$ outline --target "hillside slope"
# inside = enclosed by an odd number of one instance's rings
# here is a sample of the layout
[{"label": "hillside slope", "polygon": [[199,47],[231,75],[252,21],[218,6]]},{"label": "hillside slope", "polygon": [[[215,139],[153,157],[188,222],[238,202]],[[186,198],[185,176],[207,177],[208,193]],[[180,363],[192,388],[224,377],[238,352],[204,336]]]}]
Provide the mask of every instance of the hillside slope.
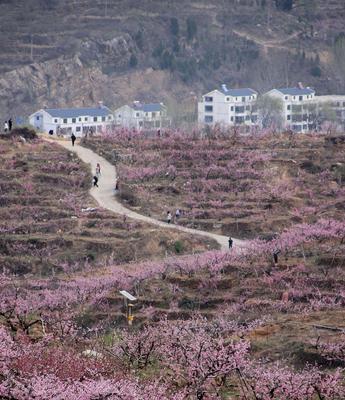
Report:
[{"label": "hillside slope", "polygon": [[[111,108],[129,100],[165,100],[176,114],[182,109],[192,112],[196,94],[224,82],[234,86],[247,85],[262,91],[277,85],[292,85],[302,80],[315,88],[320,93],[345,92],[344,66],[345,62],[344,27],[345,8],[342,0],[263,0],[197,1],[189,2],[184,0],[164,2],[156,0],[132,1],[92,0],[19,0],[15,2],[4,0],[0,2],[0,23],[1,40],[0,49],[0,117],[26,115],[41,106],[61,106],[91,104],[103,99]],[[182,106],[177,106],[181,99],[185,100]]]}]

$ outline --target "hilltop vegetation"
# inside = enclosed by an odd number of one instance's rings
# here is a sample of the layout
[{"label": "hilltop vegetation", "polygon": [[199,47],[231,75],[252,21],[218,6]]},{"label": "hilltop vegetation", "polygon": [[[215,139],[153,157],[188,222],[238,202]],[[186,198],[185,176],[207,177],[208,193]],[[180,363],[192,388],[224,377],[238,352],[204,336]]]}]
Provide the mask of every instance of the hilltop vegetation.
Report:
[{"label": "hilltop vegetation", "polygon": [[344,9],[342,0],[323,1],[319,0],[286,0],[175,1],[163,2],[155,0],[133,1],[88,0],[76,1],[20,0],[15,2],[3,1],[0,6],[2,40],[0,50],[1,69],[0,86],[2,116],[28,114],[43,106],[89,105],[101,99],[113,108],[128,100],[163,100],[168,103],[173,114],[180,114],[187,119],[193,117],[195,96],[224,82],[231,86],[249,86],[262,91],[277,86],[295,85],[300,80],[315,88],[320,93],[344,93]]}]

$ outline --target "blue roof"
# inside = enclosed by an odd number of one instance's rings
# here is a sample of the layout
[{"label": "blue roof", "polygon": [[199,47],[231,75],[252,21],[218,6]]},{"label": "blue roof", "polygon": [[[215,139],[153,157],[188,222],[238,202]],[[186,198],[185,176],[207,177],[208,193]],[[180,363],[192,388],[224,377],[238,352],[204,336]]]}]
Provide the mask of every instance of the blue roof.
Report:
[{"label": "blue roof", "polygon": [[146,112],[158,112],[162,110],[163,108],[162,104],[158,103],[151,103],[145,104],[137,103],[139,104],[134,103],[133,107],[137,110],[140,110]]},{"label": "blue roof", "polygon": [[103,117],[107,116],[112,113],[110,109],[107,107],[103,106],[101,107],[87,108],[55,109],[43,109],[53,117],[60,118],[74,118],[82,116],[89,116],[94,117],[99,116]]},{"label": "blue roof", "polygon": [[315,93],[316,92],[312,89],[308,88],[302,88],[295,87],[291,88],[283,88],[275,89],[286,95],[307,95]]},{"label": "blue roof", "polygon": [[246,96],[250,96],[254,94],[257,94],[257,92],[250,88],[231,89],[226,89],[225,91],[222,87],[220,91],[226,95],[227,95],[235,97]]}]

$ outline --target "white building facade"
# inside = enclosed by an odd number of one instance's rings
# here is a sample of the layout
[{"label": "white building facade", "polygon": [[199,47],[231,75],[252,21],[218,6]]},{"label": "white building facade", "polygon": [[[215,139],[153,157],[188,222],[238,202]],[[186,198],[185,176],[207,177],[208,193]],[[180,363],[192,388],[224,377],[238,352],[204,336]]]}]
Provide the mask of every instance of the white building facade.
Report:
[{"label": "white building facade", "polygon": [[119,108],[114,111],[114,119],[115,125],[128,128],[133,128],[138,130],[147,129],[158,129],[170,126],[170,120],[168,117],[167,109],[163,103],[156,103],[144,104],[137,101],[130,105],[125,105]]},{"label": "white building facade", "polygon": [[316,100],[315,91],[309,87],[305,88],[301,87],[294,87],[292,88],[287,88],[273,89],[265,94],[265,95],[278,98],[282,101],[283,107],[283,126],[285,129],[289,129],[296,132],[307,132],[315,129]]},{"label": "white building facade", "polygon": [[78,137],[84,136],[88,134],[95,134],[110,128],[114,123],[112,111],[107,107],[100,105],[98,107],[92,108],[48,109],[42,109],[30,115],[29,120],[30,124],[39,131],[61,135],[70,135],[73,133]]},{"label": "white building facade", "polygon": [[202,96],[201,100],[198,104],[198,122],[201,124],[215,124],[217,123],[232,126],[240,126],[249,127],[256,126],[258,122],[258,117],[256,105],[257,97],[258,93],[254,90],[249,88],[235,89],[228,89],[226,85],[222,85],[220,90],[216,89]]},{"label": "white building facade", "polygon": [[320,121],[328,119],[329,122],[334,122],[339,125],[340,128],[345,129],[345,95],[323,95],[319,96],[315,96],[318,105],[318,109],[320,114]]}]

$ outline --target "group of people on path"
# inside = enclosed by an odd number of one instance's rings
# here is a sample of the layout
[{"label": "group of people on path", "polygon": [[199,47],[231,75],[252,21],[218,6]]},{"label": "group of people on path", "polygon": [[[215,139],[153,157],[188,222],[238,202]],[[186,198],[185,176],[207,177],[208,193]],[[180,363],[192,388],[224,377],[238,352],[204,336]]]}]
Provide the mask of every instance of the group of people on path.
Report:
[{"label": "group of people on path", "polygon": [[[179,219],[181,215],[181,211],[178,207],[175,212],[175,216],[174,221],[176,224]],[[167,211],[167,223],[169,224],[171,223],[173,219],[172,215],[170,211]]]},{"label": "group of people on path", "polygon": [[4,131],[5,133],[9,131],[9,133],[12,129],[13,123],[12,124],[12,119],[10,118],[9,120],[4,122]]}]

